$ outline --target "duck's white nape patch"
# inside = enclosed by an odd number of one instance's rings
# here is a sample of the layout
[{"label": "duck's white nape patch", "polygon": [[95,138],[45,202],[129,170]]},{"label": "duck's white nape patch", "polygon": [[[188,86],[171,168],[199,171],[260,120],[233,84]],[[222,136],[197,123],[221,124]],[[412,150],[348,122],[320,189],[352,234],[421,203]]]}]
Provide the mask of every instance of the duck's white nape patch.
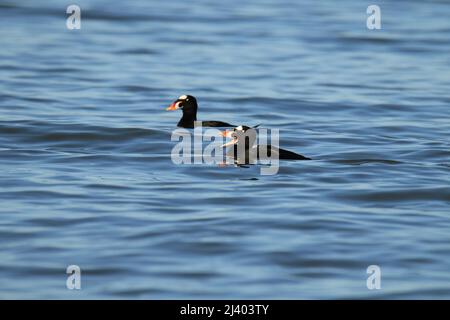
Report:
[{"label": "duck's white nape patch", "polygon": [[243,131],[243,129],[242,125],[241,125],[236,128],[236,129],[240,131]]},{"label": "duck's white nape patch", "polygon": [[177,99],[182,100],[186,100],[187,99],[187,95],[182,95]]}]

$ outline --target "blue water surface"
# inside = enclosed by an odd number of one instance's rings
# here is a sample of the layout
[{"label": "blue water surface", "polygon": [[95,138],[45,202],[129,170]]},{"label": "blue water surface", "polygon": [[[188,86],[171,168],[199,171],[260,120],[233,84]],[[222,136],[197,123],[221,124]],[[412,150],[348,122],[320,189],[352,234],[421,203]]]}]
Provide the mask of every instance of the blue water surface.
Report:
[{"label": "blue water surface", "polygon": [[[381,8],[382,30],[366,29],[367,9],[374,1],[253,0],[201,1],[136,1],[77,0],[81,10],[81,30],[66,29],[66,7],[72,3],[60,0],[34,1],[1,0],[0,11],[0,298],[53,299],[329,299],[350,298],[389,299],[450,298],[450,40],[450,1],[376,1]],[[192,94],[199,100],[199,120],[217,120],[280,129],[280,146],[310,157],[313,161],[282,161],[277,175],[261,176],[259,166],[175,165],[169,156],[175,143],[170,138],[181,113],[163,111],[180,94]],[[66,267],[77,264],[82,270],[82,290],[66,289]],[[381,290],[367,290],[368,265],[381,267]]]}]

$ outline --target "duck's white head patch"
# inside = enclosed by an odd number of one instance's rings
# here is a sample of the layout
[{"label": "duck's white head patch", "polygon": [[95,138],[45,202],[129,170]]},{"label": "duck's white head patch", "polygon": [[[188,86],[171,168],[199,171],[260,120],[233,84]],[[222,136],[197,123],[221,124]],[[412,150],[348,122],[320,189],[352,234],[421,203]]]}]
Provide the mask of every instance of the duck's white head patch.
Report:
[{"label": "duck's white head patch", "polygon": [[236,130],[239,131],[243,131],[243,128],[241,124],[240,126],[236,127]]},{"label": "duck's white head patch", "polygon": [[182,100],[186,100],[187,99],[187,95],[182,95],[177,99]]}]

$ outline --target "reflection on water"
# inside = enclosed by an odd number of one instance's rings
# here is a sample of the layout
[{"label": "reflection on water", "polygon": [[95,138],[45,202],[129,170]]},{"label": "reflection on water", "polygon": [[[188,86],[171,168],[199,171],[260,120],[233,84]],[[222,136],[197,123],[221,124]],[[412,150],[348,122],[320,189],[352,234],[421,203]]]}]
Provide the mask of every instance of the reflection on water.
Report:
[{"label": "reflection on water", "polygon": [[[449,139],[449,23],[450,3],[437,1],[381,2],[383,30],[367,31],[365,7],[359,1],[228,1],[224,2],[138,1],[111,4],[104,0],[76,2],[82,9],[82,30],[66,30],[64,3],[49,0],[0,3],[0,84],[0,242],[0,298],[450,298]],[[169,140],[181,113],[165,113],[164,108],[175,98],[188,92],[199,99],[199,120],[216,120],[280,129],[280,147],[312,157],[314,161],[283,161],[276,176],[260,176],[260,166],[174,165],[169,155],[175,143]],[[82,291],[66,290],[66,268],[74,263],[82,269]],[[380,265],[383,289],[370,291],[366,287],[368,265]]]}]

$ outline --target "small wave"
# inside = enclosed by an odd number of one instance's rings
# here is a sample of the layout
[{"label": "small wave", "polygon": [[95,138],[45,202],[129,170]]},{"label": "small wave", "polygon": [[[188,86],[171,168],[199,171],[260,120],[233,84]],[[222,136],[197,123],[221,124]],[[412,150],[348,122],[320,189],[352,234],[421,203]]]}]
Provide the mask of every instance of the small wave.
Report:
[{"label": "small wave", "polygon": [[446,159],[450,158],[450,151],[443,146],[442,148],[428,148],[419,150],[415,150],[407,153],[403,155],[409,158],[416,159]]},{"label": "small wave", "polygon": [[159,92],[163,90],[164,89],[159,88],[155,88],[147,86],[139,85],[123,85],[121,86],[116,86],[115,89],[122,90],[135,93],[138,92]]},{"label": "small wave", "polygon": [[405,42],[404,41],[403,39],[384,36],[378,35],[368,36],[370,35],[356,35],[346,34],[342,34],[338,36],[338,40],[345,41],[345,42],[359,44],[363,43],[370,44],[390,44],[388,45]]},{"label": "small wave", "polygon": [[302,112],[309,111],[317,111],[319,109],[323,111],[327,109],[331,110],[335,110],[336,106],[333,104],[329,104],[310,101],[298,99],[276,98],[272,97],[268,97],[248,96],[249,97],[229,98],[223,98],[216,101],[219,102],[224,102],[228,103],[232,105],[245,105],[247,104],[252,105],[265,106],[271,110],[276,106],[276,110],[288,110],[291,114],[293,110],[297,110]]},{"label": "small wave", "polygon": [[34,190],[25,190],[23,191],[0,192],[0,199],[12,199],[10,198],[18,199],[25,199],[29,200],[38,201],[45,199],[54,200],[59,198],[63,198],[67,199],[72,198],[82,198],[86,195],[79,194],[65,193],[52,191]]},{"label": "small wave", "polygon": [[339,164],[356,165],[360,165],[374,163],[378,163],[387,164],[391,165],[402,164],[403,162],[395,160],[383,159],[344,159],[340,160],[333,160],[328,162]]},{"label": "small wave", "polygon": [[84,19],[106,21],[119,21],[137,22],[146,21],[144,22],[153,21],[168,22],[172,21],[175,22],[179,19],[175,16],[152,15],[144,14],[131,14],[129,13],[124,16],[123,12],[119,13],[115,13],[98,10],[84,10]]},{"label": "small wave", "polygon": [[24,222],[29,224],[34,225],[49,227],[50,227],[73,226],[78,224],[82,224],[96,222],[100,220],[95,217],[92,217],[74,218],[70,216],[71,218],[60,217],[44,218],[36,218],[25,220]]},{"label": "small wave", "polygon": [[0,8],[3,9],[8,9],[17,8],[20,7],[16,4],[10,3],[0,3]]},{"label": "small wave", "polygon": [[382,203],[390,202],[413,201],[411,202],[428,201],[439,201],[450,202],[450,188],[409,188],[407,189],[398,189],[379,191],[367,191],[339,192],[335,194],[335,197],[341,199],[366,202],[366,201]]},{"label": "small wave", "polygon": [[114,53],[120,54],[137,55],[154,55],[159,53],[158,51],[146,48],[133,48],[135,49],[131,49],[119,50]]},{"label": "small wave", "polygon": [[[163,15],[147,14],[143,11],[136,13],[127,13],[124,10],[115,12],[102,10],[102,8],[83,8],[83,19],[91,21],[95,20],[99,21],[118,22],[127,22],[131,23],[136,22],[148,21],[171,22],[169,21],[176,22],[180,19],[174,15]],[[61,17],[61,13],[66,9],[61,9],[61,7],[51,7],[35,6],[21,5],[10,3],[0,4],[1,9],[14,11],[17,14],[37,16],[51,16],[59,19]]]},{"label": "small wave", "polygon": [[47,104],[53,103],[57,102],[57,100],[45,98],[39,97],[22,97],[24,96],[20,97],[20,100],[24,100],[25,101],[38,103]]},{"label": "small wave", "polygon": [[162,289],[146,288],[138,289],[140,288],[132,288],[134,289],[114,290],[116,289],[111,290],[111,294],[115,296],[124,297],[130,297],[134,298],[142,296],[146,296],[155,295],[161,296],[168,293],[167,292],[167,291]]}]

